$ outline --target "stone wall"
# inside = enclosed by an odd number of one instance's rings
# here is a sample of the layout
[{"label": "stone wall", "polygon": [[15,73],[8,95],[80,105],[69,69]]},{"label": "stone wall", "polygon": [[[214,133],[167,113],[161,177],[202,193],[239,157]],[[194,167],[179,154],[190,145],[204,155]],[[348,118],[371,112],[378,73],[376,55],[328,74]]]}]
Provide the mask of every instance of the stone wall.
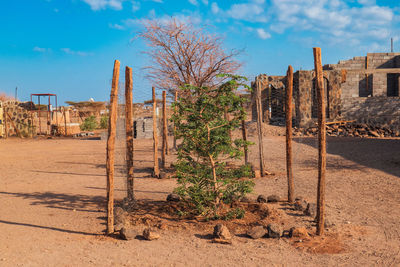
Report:
[{"label": "stone wall", "polygon": [[3,119],[7,118],[7,124],[6,122],[7,129],[5,129],[5,132],[8,132],[8,136],[12,136],[17,135],[17,131],[24,137],[33,136],[31,135],[36,135],[35,127],[31,119],[36,119],[31,114],[24,104],[17,101],[7,101],[3,103]]}]

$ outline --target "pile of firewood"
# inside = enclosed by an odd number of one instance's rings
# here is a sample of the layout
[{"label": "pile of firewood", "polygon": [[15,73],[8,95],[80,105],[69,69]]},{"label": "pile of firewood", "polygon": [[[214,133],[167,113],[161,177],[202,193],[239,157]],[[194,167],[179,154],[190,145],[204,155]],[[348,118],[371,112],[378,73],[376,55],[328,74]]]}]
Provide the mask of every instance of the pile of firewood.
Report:
[{"label": "pile of firewood", "polygon": [[[385,137],[400,137],[400,131],[374,125],[371,125],[362,123],[358,123],[354,121],[341,121],[337,122],[326,122],[326,130],[327,136],[333,136],[356,137],[376,137],[380,138]],[[305,129],[303,128],[298,128],[294,127],[294,136],[315,136],[318,134],[318,130],[317,126],[313,126]]]}]

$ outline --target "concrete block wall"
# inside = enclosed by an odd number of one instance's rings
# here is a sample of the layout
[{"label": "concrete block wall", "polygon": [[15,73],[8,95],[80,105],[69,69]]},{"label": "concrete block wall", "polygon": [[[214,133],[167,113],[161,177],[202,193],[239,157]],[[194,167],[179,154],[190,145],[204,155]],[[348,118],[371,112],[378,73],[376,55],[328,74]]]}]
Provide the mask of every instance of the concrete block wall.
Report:
[{"label": "concrete block wall", "polygon": [[360,97],[356,98],[343,98],[343,108],[342,115],[344,119],[349,120],[356,120],[363,123],[368,123],[377,125],[384,126],[394,129],[400,130],[400,97]]},{"label": "concrete block wall", "polygon": [[[32,120],[31,112],[22,106],[20,102],[16,101],[7,101],[3,103],[3,110],[4,114],[3,117],[7,117],[7,126],[8,136],[12,136],[17,134],[17,129],[23,137],[31,136],[32,134],[36,136],[35,125]],[[11,121],[9,120],[11,116]]]}]

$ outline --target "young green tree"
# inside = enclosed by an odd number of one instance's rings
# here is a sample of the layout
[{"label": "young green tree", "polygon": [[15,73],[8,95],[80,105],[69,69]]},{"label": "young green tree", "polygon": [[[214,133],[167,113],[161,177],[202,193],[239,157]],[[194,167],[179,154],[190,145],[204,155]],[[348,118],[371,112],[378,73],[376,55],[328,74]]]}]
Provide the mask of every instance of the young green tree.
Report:
[{"label": "young green tree", "polygon": [[[242,104],[245,100],[236,94],[239,87],[249,87],[243,83],[244,77],[228,75],[229,81],[217,87],[200,87],[188,85],[181,88],[191,98],[181,97],[175,105],[174,112],[172,119],[176,126],[176,138],[182,140],[178,150],[178,160],[176,167],[179,187],[175,190],[193,210],[197,214],[209,217],[219,218],[228,216],[233,213],[227,212],[228,204],[241,198],[247,193],[251,192],[254,185],[253,181],[245,177],[251,177],[251,168],[245,165],[237,168],[228,168],[226,164],[228,160],[241,158],[243,154],[243,146],[251,144],[240,139],[232,140],[229,133],[240,126],[242,120],[246,115]],[[227,110],[229,116],[224,116]]]}]

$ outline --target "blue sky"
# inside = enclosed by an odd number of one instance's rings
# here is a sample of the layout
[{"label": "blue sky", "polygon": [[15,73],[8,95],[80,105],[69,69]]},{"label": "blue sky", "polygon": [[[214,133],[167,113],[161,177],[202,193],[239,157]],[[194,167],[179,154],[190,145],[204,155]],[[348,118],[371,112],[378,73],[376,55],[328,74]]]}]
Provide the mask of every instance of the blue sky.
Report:
[{"label": "blue sky", "polygon": [[313,65],[312,47],[317,46],[321,47],[323,64],[332,63],[355,56],[362,56],[369,52],[389,52],[391,36],[395,41],[395,51],[400,51],[400,3],[396,0],[245,0],[241,1],[225,0],[143,0],[3,0],[0,4],[0,90],[13,96],[16,85],[20,100],[29,100],[30,93],[56,93],[61,104],[68,100],[75,101],[83,101],[92,98],[99,101],[107,101],[109,96],[114,58],[121,61],[121,80],[124,80],[123,69],[126,65],[133,67],[134,77],[134,101],[140,102],[151,97],[151,84],[144,78],[145,74],[142,68],[149,62],[141,52],[147,49],[141,40],[134,39],[142,19],[167,19],[171,17],[192,22],[224,37],[226,49],[245,49],[244,53],[239,59],[245,64],[239,73],[253,79],[256,74],[283,75],[290,63],[295,69],[312,69]]}]

